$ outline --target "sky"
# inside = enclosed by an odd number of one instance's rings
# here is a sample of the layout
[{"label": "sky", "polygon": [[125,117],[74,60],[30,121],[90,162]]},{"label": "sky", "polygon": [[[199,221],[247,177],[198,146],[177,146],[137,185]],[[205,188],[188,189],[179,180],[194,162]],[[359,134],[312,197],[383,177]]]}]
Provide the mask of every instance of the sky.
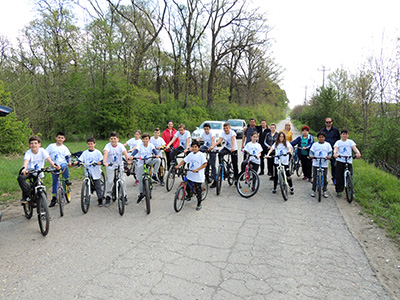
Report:
[{"label": "sky", "polygon": [[[398,16],[400,9],[400,0],[337,0],[333,1],[319,0],[252,0],[253,4],[260,7],[259,11],[265,15],[272,29],[269,35],[272,41],[271,54],[275,60],[284,70],[282,77],[281,86],[286,92],[292,108],[296,105],[303,103],[305,98],[309,99],[318,87],[322,86],[323,78],[323,66],[326,70],[325,76],[339,68],[345,69],[353,73],[371,56],[378,56],[381,48],[384,47],[384,54],[391,55],[395,44],[395,38],[400,36],[400,20]],[[33,5],[33,0],[0,0],[0,35],[6,36],[13,44],[20,30],[34,18]]]}]

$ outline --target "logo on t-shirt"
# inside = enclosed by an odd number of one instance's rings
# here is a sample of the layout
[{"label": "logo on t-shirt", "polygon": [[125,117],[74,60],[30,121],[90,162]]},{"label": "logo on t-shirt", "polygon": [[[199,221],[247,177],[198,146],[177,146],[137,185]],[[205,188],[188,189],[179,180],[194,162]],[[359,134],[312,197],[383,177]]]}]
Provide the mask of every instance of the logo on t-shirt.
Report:
[{"label": "logo on t-shirt", "polygon": [[256,155],[256,150],[253,150],[253,153],[251,154]]},{"label": "logo on t-shirt", "polygon": [[283,154],[283,150],[280,150],[280,155],[282,155]]},{"label": "logo on t-shirt", "polygon": [[113,161],[116,162],[117,162],[117,156],[114,156]]},{"label": "logo on t-shirt", "polygon": [[347,149],[348,148],[344,147],[342,152],[345,153],[347,153]]},{"label": "logo on t-shirt", "polygon": [[321,150],[319,153],[320,158],[322,155],[323,155]]},{"label": "logo on t-shirt", "polygon": [[54,158],[55,161],[59,160],[58,159],[58,154],[56,154]]},{"label": "logo on t-shirt", "polygon": [[39,165],[37,164],[35,164],[34,167],[35,170],[39,170]]}]

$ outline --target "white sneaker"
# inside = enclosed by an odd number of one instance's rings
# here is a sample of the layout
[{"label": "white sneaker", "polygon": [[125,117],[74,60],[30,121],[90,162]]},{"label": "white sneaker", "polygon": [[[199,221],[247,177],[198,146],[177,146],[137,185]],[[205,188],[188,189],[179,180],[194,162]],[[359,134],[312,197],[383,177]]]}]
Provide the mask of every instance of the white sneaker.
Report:
[{"label": "white sneaker", "polygon": [[323,191],[323,196],[324,198],[328,198],[328,195],[326,191],[324,193]]},{"label": "white sneaker", "polygon": [[315,192],[313,190],[310,195],[312,196],[310,197],[315,197]]}]

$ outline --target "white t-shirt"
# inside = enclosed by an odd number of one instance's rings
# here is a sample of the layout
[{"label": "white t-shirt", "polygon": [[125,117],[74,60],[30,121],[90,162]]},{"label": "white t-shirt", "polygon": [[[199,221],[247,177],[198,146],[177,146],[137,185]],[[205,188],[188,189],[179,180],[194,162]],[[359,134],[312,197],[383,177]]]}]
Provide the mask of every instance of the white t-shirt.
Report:
[{"label": "white t-shirt", "polygon": [[[202,138],[204,142],[204,146],[208,147],[208,148],[212,146],[212,137],[216,136],[210,131],[211,132],[207,135],[204,131],[201,135],[201,139]],[[216,151],[216,148],[214,148],[213,151]]]},{"label": "white t-shirt", "polygon": [[[262,147],[258,142],[252,143],[254,142],[250,142],[245,145],[244,150],[253,155],[257,155],[256,156],[263,151]],[[256,164],[260,164],[260,159],[257,158],[253,156],[250,156],[250,160],[251,162]]]},{"label": "white t-shirt", "polygon": [[[152,138],[151,136],[150,143],[152,144],[156,147],[155,148],[166,145],[166,143],[162,137],[158,137],[157,139],[153,136]],[[156,149],[157,154],[161,156],[162,152],[161,150]]]},{"label": "white t-shirt", "polygon": [[[287,140],[286,143],[286,147],[283,145],[285,144],[279,143],[277,147],[275,142],[272,146],[272,147],[275,151],[275,155],[278,155],[287,154],[291,148],[292,148],[290,143]],[[281,156],[280,158],[283,165],[288,165],[289,163],[289,156],[287,155],[285,156]],[[274,162],[276,164],[278,164],[278,157],[275,157]]]},{"label": "white t-shirt", "polygon": [[[87,150],[85,150],[79,158],[78,160],[84,163],[89,164],[100,162],[103,160],[103,155],[99,150],[95,149],[93,151]],[[88,167],[88,169],[94,180],[100,179],[102,171],[101,172],[101,168],[100,164],[95,166],[92,165]]]},{"label": "white t-shirt", "polygon": [[65,164],[67,163],[66,156],[71,156],[71,154],[68,148],[63,144],[61,146],[57,146],[57,144],[55,143],[51,143],[46,149],[46,150],[50,156],[53,162],[58,165]]},{"label": "white t-shirt", "polygon": [[[185,149],[187,149],[187,138],[190,138],[190,132],[186,130],[185,131],[183,135],[179,133],[179,131],[176,132],[175,135],[179,140],[179,145]],[[189,144],[191,141],[192,140],[189,140]]]},{"label": "white t-shirt", "polygon": [[224,133],[226,132],[224,131],[221,135],[225,143],[225,148],[229,149],[227,150],[232,150],[232,147],[235,151],[236,150],[238,149],[237,145],[237,141],[235,138],[235,145],[232,145],[232,136],[235,136],[236,138],[236,132],[232,130],[231,129],[229,134]]},{"label": "white t-shirt", "polygon": [[[334,145],[334,148],[338,147],[338,151],[337,154],[343,156],[351,156],[352,154],[352,147],[356,145],[356,144],[353,140],[349,139],[347,139],[346,142],[345,142],[341,140],[336,141]],[[347,159],[338,157],[336,160],[344,163],[346,162],[346,160]],[[352,164],[352,157],[349,157],[347,160],[348,164]]]},{"label": "white t-shirt", "polygon": [[[316,142],[315,144],[314,142],[310,149],[310,153],[312,152],[315,157],[321,158],[321,157],[325,158],[330,154],[331,157],[332,155],[332,148],[330,144],[331,143],[326,142],[322,143]],[[312,165],[316,167],[319,167],[319,160],[315,159],[314,158]],[[328,168],[328,160],[324,160],[326,161],[322,161],[322,167],[324,168]]]},{"label": "white t-shirt", "polygon": [[34,154],[30,148],[25,154],[24,157],[24,161],[29,160],[26,170],[38,170],[42,168],[44,168],[45,161],[49,156],[48,152],[44,149],[45,148],[40,147],[38,153]]},{"label": "white t-shirt", "polygon": [[143,140],[139,139],[132,138],[130,139],[125,143],[129,146],[130,146],[130,149],[132,149],[137,145],[142,143],[142,141]]},{"label": "white t-shirt", "polygon": [[[138,153],[134,156],[137,158],[147,158],[154,155],[153,151],[155,148],[156,147],[152,144],[150,142],[146,148],[143,143],[137,147],[136,150],[138,150]],[[144,160],[138,160],[137,162],[137,166],[142,166],[144,162],[142,161]]]},{"label": "white t-shirt", "polygon": [[123,162],[122,157],[124,151],[126,151],[126,149],[123,144],[118,142],[116,146],[117,147],[112,147],[111,142],[107,144],[103,150],[103,152],[107,150],[108,152],[107,160],[106,161],[107,163],[111,163],[114,165],[113,168],[116,168],[116,164],[117,165],[123,166]]},{"label": "white t-shirt", "polygon": [[[195,153],[192,152],[184,158],[185,163],[189,164],[188,165],[188,169],[191,170],[197,169],[207,161],[203,154],[199,151]],[[204,170],[204,168],[199,171],[199,172],[195,173],[189,171],[187,175],[187,179],[198,183],[203,183],[205,179]]]}]

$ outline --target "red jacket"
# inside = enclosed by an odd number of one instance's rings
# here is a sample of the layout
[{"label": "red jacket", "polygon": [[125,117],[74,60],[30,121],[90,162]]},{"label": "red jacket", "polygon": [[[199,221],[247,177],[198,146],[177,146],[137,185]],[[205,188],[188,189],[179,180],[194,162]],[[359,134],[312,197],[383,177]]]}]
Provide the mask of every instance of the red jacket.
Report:
[{"label": "red jacket", "polygon": [[[177,131],[175,128],[172,128],[172,136],[171,136],[168,128],[163,131],[162,136],[163,139],[168,145],[171,140],[172,140],[174,136]],[[179,139],[176,139],[172,146],[174,148],[180,147],[179,146],[180,144]],[[167,152],[170,150],[166,150]]]}]

